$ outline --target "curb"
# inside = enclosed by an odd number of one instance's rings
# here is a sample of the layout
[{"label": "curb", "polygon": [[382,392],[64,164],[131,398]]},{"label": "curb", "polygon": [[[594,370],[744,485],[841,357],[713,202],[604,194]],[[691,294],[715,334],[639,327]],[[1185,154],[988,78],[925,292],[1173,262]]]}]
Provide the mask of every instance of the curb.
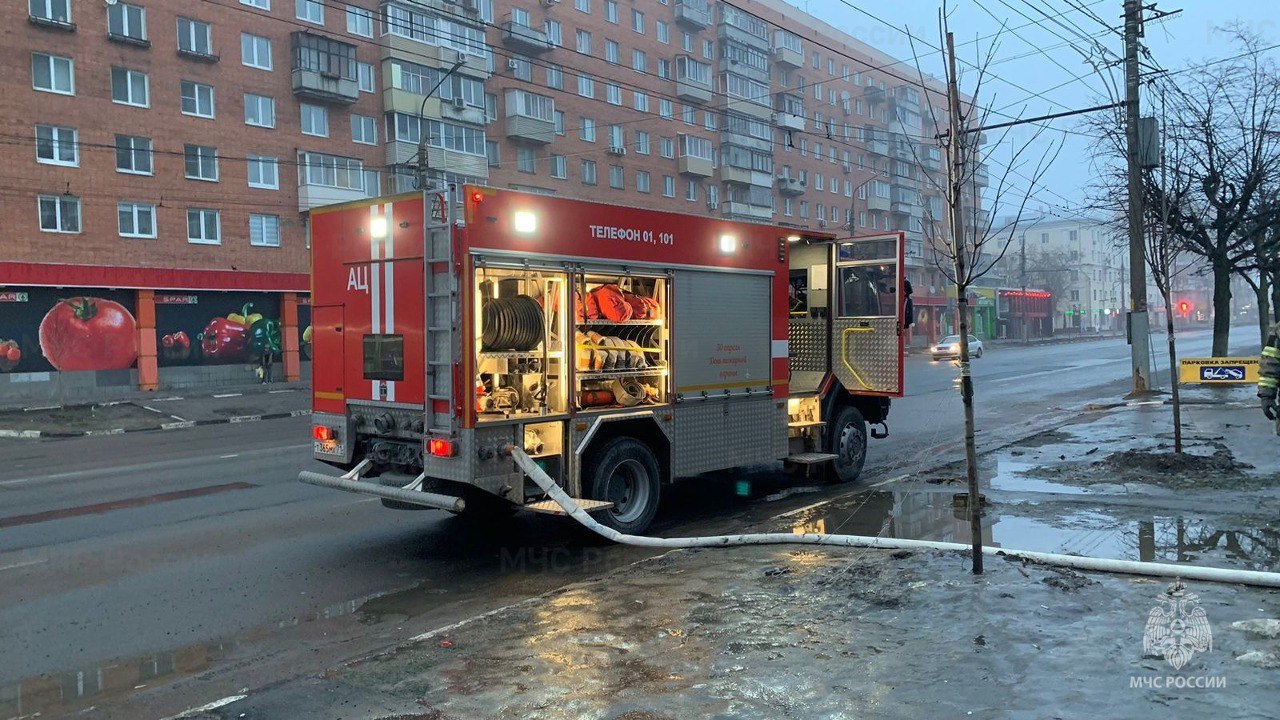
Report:
[{"label": "curb", "polygon": [[178,430],[201,426],[252,422],[266,420],[282,419],[311,415],[311,410],[295,410],[295,411],[191,421],[177,421],[162,423],[157,425],[137,428],[120,428],[66,432],[61,431],[15,430],[0,429],[0,438],[32,439],[49,438],[63,438],[128,434],[129,433]]}]

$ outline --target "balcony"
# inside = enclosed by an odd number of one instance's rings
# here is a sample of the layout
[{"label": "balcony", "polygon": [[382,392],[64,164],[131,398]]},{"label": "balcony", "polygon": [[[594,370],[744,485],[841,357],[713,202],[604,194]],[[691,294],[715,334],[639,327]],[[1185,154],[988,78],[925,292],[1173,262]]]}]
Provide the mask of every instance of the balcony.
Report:
[{"label": "balcony", "polygon": [[700,177],[711,177],[714,173],[714,161],[710,159],[686,155],[679,158],[678,163],[679,174]]},{"label": "balcony", "polygon": [[710,66],[692,59],[686,56],[679,56],[675,62],[676,72],[676,94],[680,99],[702,103],[710,102],[714,91],[710,71]]},{"label": "balcony", "polygon": [[395,34],[387,34],[381,38],[381,60],[404,59],[419,64],[446,69],[452,66],[455,62],[462,61],[457,73],[483,81],[488,79],[491,74],[489,67],[490,57],[471,53],[464,53],[452,48],[427,44]]},{"label": "balcony", "polygon": [[711,13],[709,5],[705,0],[677,0],[675,11],[676,22],[697,30],[703,29],[711,25]]},{"label": "balcony", "polygon": [[[726,96],[726,100],[724,105],[724,109],[748,115],[760,120],[771,122],[773,118],[773,112],[769,105],[739,97],[731,96]],[[767,102],[768,97],[761,99]]]},{"label": "balcony", "polygon": [[[427,146],[428,167],[436,169],[446,169],[452,173],[488,180],[488,158],[438,147]],[[417,143],[396,140],[386,143],[386,166],[415,166],[418,149]]]},{"label": "balcony", "polygon": [[776,63],[785,68],[796,69],[804,67],[804,56],[802,48],[797,37],[783,30],[775,30],[774,35],[774,43],[773,58]]},{"label": "balcony", "polygon": [[508,111],[505,120],[505,134],[507,138],[539,144],[549,144],[555,140],[555,126],[552,120],[532,117]]},{"label": "balcony", "polygon": [[806,126],[806,119],[803,115],[799,115],[783,112],[778,112],[774,114],[774,121],[777,126],[783,129],[805,132]]},{"label": "balcony", "polygon": [[293,53],[291,74],[293,92],[298,97],[327,103],[348,104],[354,103],[360,95],[356,74],[356,46],[307,32],[293,32],[291,36]]},{"label": "balcony", "polygon": [[879,103],[885,101],[886,95],[884,88],[872,85],[867,85],[864,89],[864,98],[867,103]]},{"label": "balcony", "polygon": [[766,206],[761,206],[735,201],[726,201],[720,204],[724,217],[754,220],[772,220],[773,208]]},{"label": "balcony", "polygon": [[298,212],[305,212],[318,207],[361,200],[368,196],[363,190],[358,190],[303,183],[298,186]]},{"label": "balcony", "polygon": [[536,54],[550,50],[553,46],[545,32],[523,25],[511,20],[502,23],[502,41],[504,45],[520,52]]},{"label": "balcony", "polygon": [[802,194],[806,191],[806,184],[797,178],[784,175],[776,177],[777,188],[780,193],[787,196],[796,196]]},{"label": "balcony", "polygon": [[724,182],[737,183],[762,187],[773,187],[773,177],[771,173],[727,165],[723,165],[720,169],[720,179]]},{"label": "balcony", "polygon": [[892,204],[890,198],[884,197],[880,197],[873,195],[869,195],[866,201],[868,210],[875,211],[890,211]]},{"label": "balcony", "polygon": [[912,217],[923,218],[923,206],[915,202],[895,201],[891,203],[890,211],[894,213],[908,215]]},{"label": "balcony", "polygon": [[890,144],[888,139],[872,138],[874,139],[867,140],[865,144],[869,152],[877,155],[888,156],[890,149]]}]

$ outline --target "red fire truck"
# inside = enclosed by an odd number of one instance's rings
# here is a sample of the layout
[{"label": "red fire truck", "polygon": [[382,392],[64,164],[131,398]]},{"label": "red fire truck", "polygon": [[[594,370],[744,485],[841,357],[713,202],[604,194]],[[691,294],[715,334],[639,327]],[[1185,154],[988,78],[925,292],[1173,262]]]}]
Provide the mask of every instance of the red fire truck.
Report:
[{"label": "red fire truck", "polygon": [[390,508],[434,507],[465,513],[520,506],[545,513],[558,510],[501,450],[510,443],[522,448],[601,521],[623,532],[642,532],[653,519],[664,484],[711,471],[778,462],[847,482],[862,472],[868,436],[884,437],[891,398],[901,396],[903,384],[903,242],[899,233],[842,239],[784,227],[610,205],[474,186],[457,186],[316,209],[311,216],[314,457],[346,472],[340,476],[304,471],[303,482],[381,497]]}]

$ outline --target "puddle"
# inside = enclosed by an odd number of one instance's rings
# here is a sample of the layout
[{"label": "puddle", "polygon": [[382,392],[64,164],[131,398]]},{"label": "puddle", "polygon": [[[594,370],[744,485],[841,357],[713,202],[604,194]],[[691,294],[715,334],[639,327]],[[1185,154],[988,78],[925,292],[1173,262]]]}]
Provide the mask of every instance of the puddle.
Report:
[{"label": "puddle", "polygon": [[[1041,512],[1053,512],[1052,518],[1018,511],[1028,506],[991,505],[983,515],[983,543],[994,547],[1119,559],[1271,571],[1280,569],[1280,523],[1233,518],[1212,518],[1144,513],[1141,509],[1065,508],[1047,503],[1034,506]],[[839,505],[823,505],[790,518],[793,532],[868,535],[895,538],[968,543],[969,531],[967,512],[954,501],[955,489],[932,488],[914,490],[873,492]]]}]

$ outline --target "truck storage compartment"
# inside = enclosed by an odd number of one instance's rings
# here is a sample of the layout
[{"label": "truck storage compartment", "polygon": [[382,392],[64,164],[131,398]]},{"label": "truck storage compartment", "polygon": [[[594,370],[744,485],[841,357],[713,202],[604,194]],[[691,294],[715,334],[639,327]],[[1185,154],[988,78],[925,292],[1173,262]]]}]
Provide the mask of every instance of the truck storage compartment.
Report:
[{"label": "truck storage compartment", "polygon": [[567,404],[566,350],[564,339],[567,334],[567,273],[560,271],[479,267],[475,272],[475,402],[478,422],[565,413]]},{"label": "truck storage compartment", "polygon": [[579,411],[661,404],[668,402],[668,381],[667,280],[662,276],[590,272],[574,275],[574,339],[575,405]]}]

